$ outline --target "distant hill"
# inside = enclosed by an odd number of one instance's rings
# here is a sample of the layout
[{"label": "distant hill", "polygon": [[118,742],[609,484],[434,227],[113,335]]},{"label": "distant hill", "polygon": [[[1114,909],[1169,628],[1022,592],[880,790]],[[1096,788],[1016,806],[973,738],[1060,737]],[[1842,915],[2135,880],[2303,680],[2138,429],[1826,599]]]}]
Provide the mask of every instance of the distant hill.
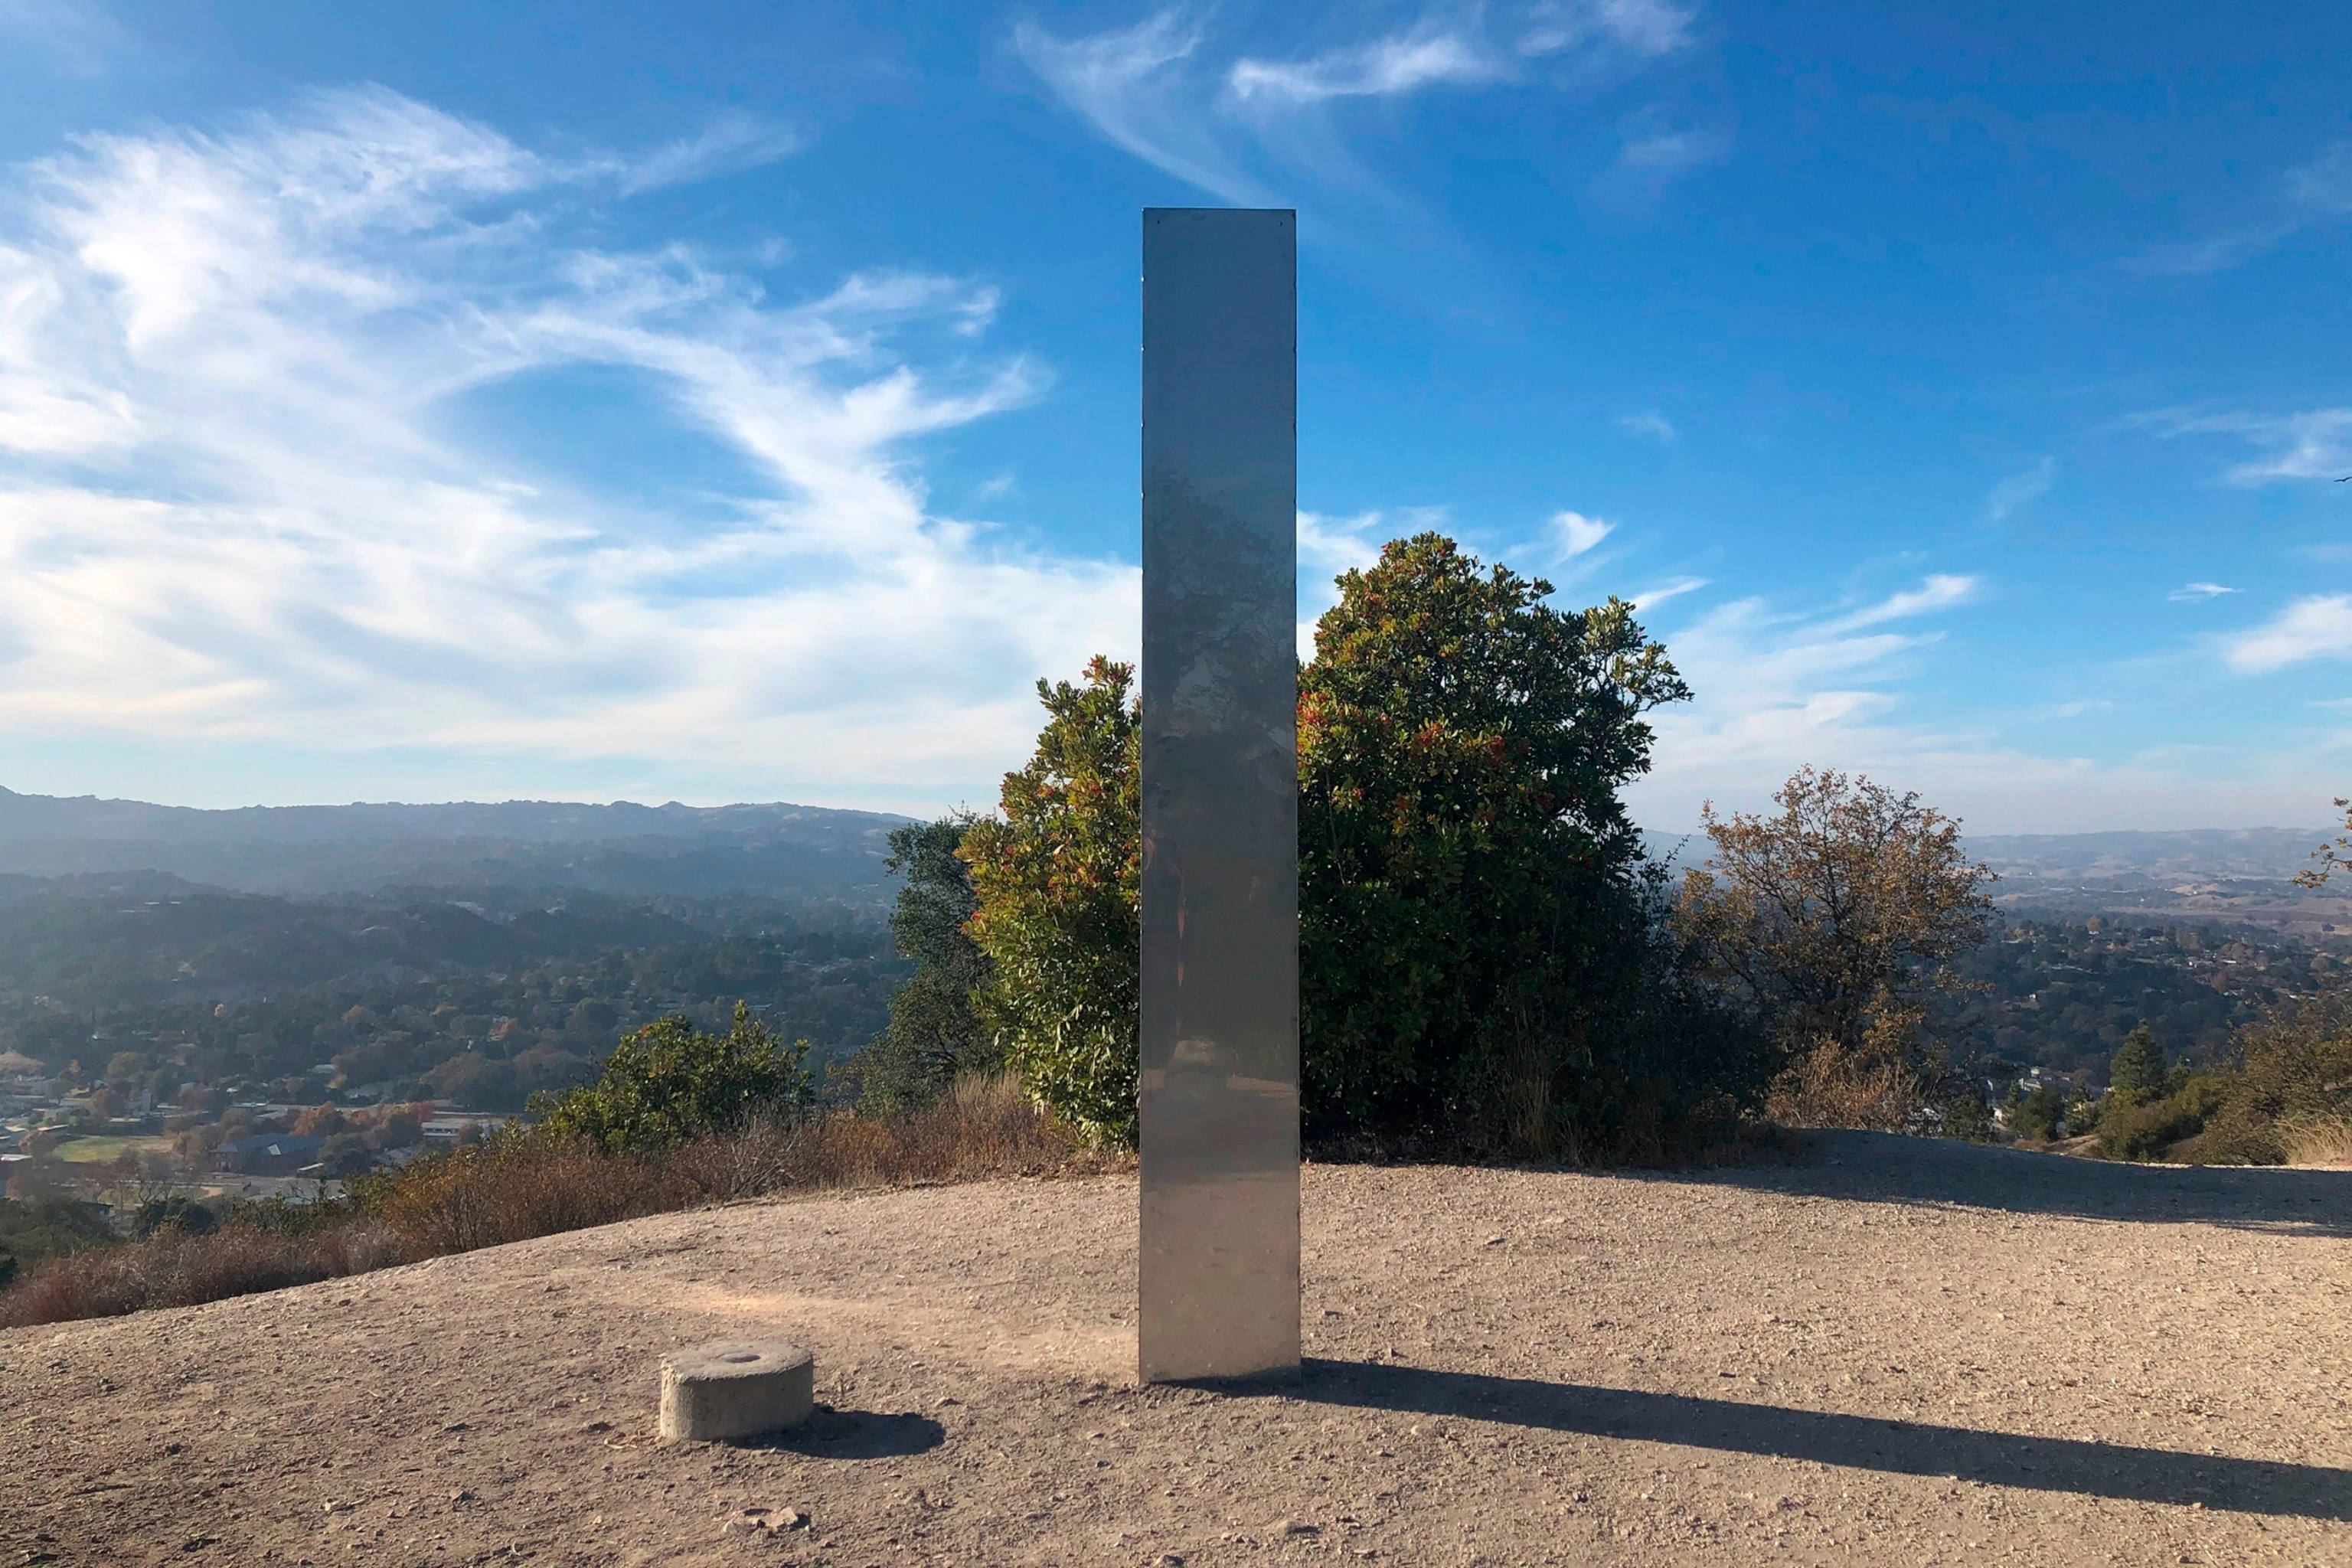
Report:
[{"label": "distant hill", "polygon": [[[2313,925],[2333,930],[2352,887],[2333,886],[2319,892],[2295,888],[2292,879],[2311,865],[2311,852],[2334,836],[2334,828],[2264,828],[2121,831],[2058,835],[1970,836],[1965,847],[1999,874],[1995,900],[2007,910],[2069,913],[2128,912],[2157,916],[2221,916],[2276,926]],[[1644,837],[1653,857],[1673,856],[1677,866],[1701,863],[1708,851],[1706,837],[1647,834]]]},{"label": "distant hill", "polygon": [[887,832],[908,819],[886,814],[773,804],[706,807],[521,801],[436,805],[374,804],[207,810],[94,797],[47,797],[0,790],[0,873],[47,878],[154,872],[233,891],[320,895],[433,889],[456,895],[488,889],[577,889],[621,896],[751,897],[793,900],[879,901],[887,891],[882,865]]},{"label": "distant hill", "polygon": [[1971,851],[2002,872],[2039,878],[2060,877],[2082,880],[2139,879],[2166,882],[2231,879],[2288,880],[2309,866],[2312,851],[2333,836],[2332,828],[2200,829],[2165,832],[2115,831],[2063,835],[1970,837],[1967,842]]},{"label": "distant hill", "polygon": [[[910,819],[894,815],[774,803],[708,807],[521,801],[433,805],[371,804],[208,810],[121,800],[32,795],[0,789],[0,874],[105,881],[142,872],[234,892],[470,899],[491,893],[583,891],[622,898],[751,899],[881,905],[890,893],[883,866],[888,831]],[[2003,905],[2073,911],[2172,910],[2280,918],[2285,906],[2338,902],[2336,889],[2315,896],[2291,885],[2329,828],[2270,828],[1972,837],[1968,847],[2002,876],[1997,892]],[[1705,858],[1704,837],[1645,834],[1651,854],[1690,865]]]},{"label": "distant hill", "polygon": [[2011,912],[2133,914],[2158,919],[2219,917],[2285,930],[2330,931],[2345,919],[2346,886],[2313,890],[2294,887],[2294,876],[2310,866],[2312,850],[2332,836],[2327,828],[2267,828],[2149,832],[2123,831],[2052,836],[1987,836],[1968,840],[1968,847],[2000,874],[1995,901]]}]

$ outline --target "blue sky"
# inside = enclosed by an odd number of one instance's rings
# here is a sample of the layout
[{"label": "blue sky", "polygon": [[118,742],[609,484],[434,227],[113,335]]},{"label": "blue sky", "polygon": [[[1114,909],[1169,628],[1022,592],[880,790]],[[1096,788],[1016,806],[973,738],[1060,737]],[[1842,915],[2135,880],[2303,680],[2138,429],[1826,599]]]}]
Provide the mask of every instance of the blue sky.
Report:
[{"label": "blue sky", "polygon": [[1660,721],[1656,771],[1634,794],[1650,826],[1686,827],[1703,798],[1748,808],[1801,763],[1860,769],[1996,831],[2323,823],[2352,773],[2352,484],[2345,246],[2352,218],[2352,10],[2340,5],[1886,6],[1597,0],[1465,5],[156,4],[0,3],[0,783],[194,804],[473,797],[775,799],[919,810],[987,802],[1035,730],[1030,681],[1136,646],[1136,215],[1144,205],[1275,203],[1301,210],[1302,616],[1386,535],[1434,525],[1584,601],[1633,597],[1698,694]]}]

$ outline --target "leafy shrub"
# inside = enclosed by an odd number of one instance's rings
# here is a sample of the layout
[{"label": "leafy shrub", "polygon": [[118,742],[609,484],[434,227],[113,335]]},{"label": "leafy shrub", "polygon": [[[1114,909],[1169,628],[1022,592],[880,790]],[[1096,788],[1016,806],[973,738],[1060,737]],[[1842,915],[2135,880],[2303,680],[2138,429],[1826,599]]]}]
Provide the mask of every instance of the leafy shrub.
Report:
[{"label": "leafy shrub", "polygon": [[[1648,765],[1647,708],[1687,694],[1622,602],[1572,614],[1549,606],[1549,584],[1483,566],[1438,534],[1392,542],[1370,572],[1348,574],[1300,682],[1300,926],[1304,1131],[1312,1144],[1586,1159],[1663,1153],[1752,1110],[1770,1069],[1769,1042],[1695,981],[1664,919],[1661,879],[1646,863],[1616,790]],[[1004,779],[1000,816],[971,822],[960,847],[977,905],[966,929],[992,968],[976,1009],[1031,1094],[1097,1145],[1134,1140],[1138,1023],[1140,725],[1129,668],[1097,658],[1080,685],[1039,683],[1048,719],[1029,764]]]},{"label": "leafy shrub", "polygon": [[17,1272],[27,1271],[45,1259],[96,1247],[109,1246],[118,1239],[103,1205],[62,1195],[51,1195],[26,1199],[0,1198],[0,1252],[9,1257]]},{"label": "leafy shrub", "polygon": [[2012,1100],[2005,1108],[2007,1124],[2021,1138],[2043,1142],[2056,1140],[2067,1131],[2067,1103],[2063,1090],[2056,1084],[2045,1083],[2021,1097],[2012,1092]]},{"label": "leafy shrub", "polygon": [[1664,926],[1660,889],[1617,792],[1649,765],[1648,710],[1689,693],[1622,601],[1572,613],[1550,605],[1551,584],[1483,563],[1433,532],[1387,544],[1375,566],[1339,578],[1339,602],[1318,623],[1315,659],[1301,671],[1299,723],[1303,1112],[1309,1142],[1575,1160],[1661,1154],[1751,1104],[1769,1069],[1761,1042],[1691,982]]},{"label": "leafy shrub", "polygon": [[887,868],[904,877],[890,921],[898,952],[916,964],[913,974],[889,999],[889,1025],[845,1069],[856,1079],[860,1105],[885,1114],[915,1110],[932,1103],[962,1076],[992,1073],[1003,1068],[1003,1051],[975,1010],[974,998],[990,985],[993,967],[967,928],[979,907],[968,867],[959,856],[972,818],[950,816],[931,823],[906,826],[891,832]]},{"label": "leafy shrub", "polygon": [[2111,1091],[2099,1111],[2096,1129],[2098,1151],[2110,1159],[2149,1160],[2165,1153],[2171,1146],[2200,1134],[2209,1119],[2230,1099],[2235,1085],[2226,1078],[2207,1073],[2190,1075],[2177,1091],[2160,1098],[2141,1099],[2130,1091]]},{"label": "leafy shrub", "polygon": [[2244,1032],[2240,1040],[2242,1066],[2230,1081],[2226,1100],[2208,1117],[2203,1131],[2179,1152],[2199,1163],[2273,1164],[2306,1159],[2331,1163],[2328,1153],[2340,1128],[2352,1125],[2352,993],[2332,993],[2284,1011]]},{"label": "leafy shrub", "polygon": [[527,1137],[549,1142],[585,1142],[614,1153],[654,1153],[701,1134],[734,1130],[759,1114],[799,1114],[814,1099],[813,1084],[803,1066],[808,1042],[783,1043],[739,1001],[729,1034],[713,1037],[681,1016],[660,1019],[623,1037],[594,1083],[535,1100],[541,1120]]},{"label": "leafy shrub", "polygon": [[1938,1113],[1937,1129],[1942,1136],[1979,1142],[1990,1142],[1997,1140],[1997,1127],[1983,1099],[1970,1089],[1937,1098],[1933,1106]]},{"label": "leafy shrub", "polygon": [[969,869],[977,909],[967,928],[992,971],[977,996],[978,1013],[1029,1092],[1094,1143],[1129,1147],[1135,1139],[1139,952],[1139,712],[1132,695],[1132,668],[1097,657],[1087,666],[1084,686],[1038,682],[1048,720],[1029,763],[1003,778],[1000,817],[971,822],[958,852]]}]

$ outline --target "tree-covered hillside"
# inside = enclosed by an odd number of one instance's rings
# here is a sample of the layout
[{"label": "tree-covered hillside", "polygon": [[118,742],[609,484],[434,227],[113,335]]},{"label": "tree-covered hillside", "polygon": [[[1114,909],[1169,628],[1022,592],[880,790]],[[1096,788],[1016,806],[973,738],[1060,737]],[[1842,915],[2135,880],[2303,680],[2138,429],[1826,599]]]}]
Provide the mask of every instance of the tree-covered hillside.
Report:
[{"label": "tree-covered hillside", "polygon": [[1997,1058],[2017,1067],[2040,1067],[2103,1082],[2107,1059],[2135,1027],[2145,1023],[2169,1059],[2210,1065],[2229,1059],[2233,1032],[2278,1004],[2310,995],[2344,973],[2345,957],[2306,940],[2255,926],[2163,924],[2107,916],[2014,921],[1954,965],[1967,988],[1946,996],[1936,1019],[1937,1033],[1954,1055]]},{"label": "tree-covered hillside", "polygon": [[169,1100],[190,1088],[253,1098],[318,1100],[331,1090],[511,1110],[532,1090],[579,1081],[625,1029],[670,1013],[715,1021],[744,999],[786,1038],[808,1037],[818,1063],[859,1047],[886,1021],[887,999],[906,971],[877,913],[863,907],[789,906],[772,900],[626,900],[574,894],[547,906],[508,894],[483,901],[324,902],[205,890],[152,877],[90,885],[13,879],[0,889],[0,1040],[69,1089],[104,1082],[133,1100]]}]

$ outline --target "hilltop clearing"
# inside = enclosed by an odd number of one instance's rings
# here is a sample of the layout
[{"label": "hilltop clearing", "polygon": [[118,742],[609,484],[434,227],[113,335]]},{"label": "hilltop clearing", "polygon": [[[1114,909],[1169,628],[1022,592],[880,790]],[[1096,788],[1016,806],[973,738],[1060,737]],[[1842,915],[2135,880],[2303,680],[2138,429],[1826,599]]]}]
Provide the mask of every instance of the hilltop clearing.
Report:
[{"label": "hilltop clearing", "polygon": [[[2126,1168],[1926,1141],[1832,1133],[1811,1164],[1690,1174],[1581,1174],[1449,1168],[1311,1167],[1305,1184],[1307,1375],[1286,1391],[1239,1394],[1132,1386],[1135,1188],[1123,1178],[866,1193],[664,1215],[205,1308],[0,1333],[0,1461],[11,1481],[0,1561],[67,1563],[2305,1563],[2352,1561],[2352,1173]],[[655,1447],[654,1362],[665,1348],[751,1332],[798,1339],[816,1351],[824,1410],[807,1431],[762,1447]],[[746,1508],[808,1516],[772,1535],[742,1527]]]}]

